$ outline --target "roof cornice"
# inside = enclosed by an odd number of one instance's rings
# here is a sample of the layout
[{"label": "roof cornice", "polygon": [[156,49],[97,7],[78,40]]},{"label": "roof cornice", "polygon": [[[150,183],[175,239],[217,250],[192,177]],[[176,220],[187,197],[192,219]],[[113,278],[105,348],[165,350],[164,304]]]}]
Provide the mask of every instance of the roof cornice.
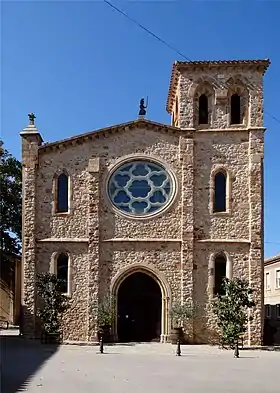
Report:
[{"label": "roof cornice", "polygon": [[117,132],[126,131],[136,128],[141,128],[152,129],[161,132],[177,133],[180,132],[185,134],[185,136],[187,132],[191,138],[193,134],[193,130],[181,130],[180,128],[155,122],[145,119],[136,120],[120,124],[104,128],[92,131],[82,134],[65,139],[50,143],[46,143],[39,147],[39,152],[45,152],[58,149],[72,145],[78,145],[84,143],[89,140],[102,138],[106,138],[107,136]]},{"label": "roof cornice", "polygon": [[275,256],[267,259],[265,260],[264,261],[264,266],[266,266],[276,263],[280,262],[280,254],[279,254]]},{"label": "roof cornice", "polygon": [[263,60],[232,60],[210,61],[177,61],[173,63],[172,70],[169,87],[166,109],[168,113],[171,113],[175,97],[176,89],[178,82],[180,71],[185,70],[192,69],[197,69],[223,67],[240,67],[248,69],[249,68],[260,71],[263,76],[270,64],[270,59],[265,59]]}]

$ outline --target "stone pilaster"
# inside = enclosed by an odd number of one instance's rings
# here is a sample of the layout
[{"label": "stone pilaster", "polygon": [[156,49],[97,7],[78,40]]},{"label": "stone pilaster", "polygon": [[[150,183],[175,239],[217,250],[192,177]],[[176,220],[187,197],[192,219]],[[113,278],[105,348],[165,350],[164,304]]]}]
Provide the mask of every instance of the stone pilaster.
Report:
[{"label": "stone pilaster", "polygon": [[34,124],[34,119],[20,134],[22,138],[22,294],[21,298],[22,308],[22,316],[23,320],[21,321],[24,335],[30,338],[35,338],[36,302],[36,243],[35,239],[36,229],[36,177],[38,161],[38,148],[42,142],[42,138]]},{"label": "stone pilaster", "polygon": [[[182,135],[180,137],[180,155],[182,175],[181,181],[182,183],[182,203],[181,226],[181,237],[182,241],[181,248],[181,300],[184,302],[189,301],[193,299],[193,271],[194,267],[193,258],[193,249],[194,245],[193,238],[194,223],[193,202],[193,177],[194,173],[193,162],[194,147],[192,133],[182,131]],[[192,335],[193,333],[193,327],[191,323],[187,334]]]},{"label": "stone pilaster", "polygon": [[98,302],[99,280],[99,272],[100,268],[99,261],[99,214],[100,192],[99,169],[99,158],[89,159],[88,173],[89,172],[88,184],[89,200],[88,223],[88,235],[89,239],[88,254],[88,308],[88,341],[95,341],[97,336],[97,320]]},{"label": "stone pilaster", "polygon": [[256,307],[250,313],[253,319],[249,324],[248,333],[249,345],[261,345],[263,326],[263,243],[264,232],[263,225],[263,165],[264,143],[264,129],[251,129],[249,132],[249,192],[250,214],[250,225],[249,232],[251,244],[250,243],[249,264],[249,282],[254,291],[254,298],[256,302]]}]

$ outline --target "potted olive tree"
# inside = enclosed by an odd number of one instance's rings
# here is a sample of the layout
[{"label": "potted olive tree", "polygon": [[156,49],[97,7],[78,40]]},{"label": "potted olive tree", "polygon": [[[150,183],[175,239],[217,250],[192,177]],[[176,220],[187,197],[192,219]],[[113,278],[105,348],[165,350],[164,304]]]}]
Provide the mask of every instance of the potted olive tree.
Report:
[{"label": "potted olive tree", "polygon": [[42,341],[45,343],[60,343],[62,334],[61,327],[62,316],[68,307],[68,297],[60,291],[63,284],[63,281],[57,278],[56,274],[44,273],[37,274],[37,293],[39,296],[38,308],[37,313],[41,321],[43,330],[42,331]]},{"label": "potted olive tree", "polygon": [[98,308],[98,314],[97,318],[98,326],[98,340],[102,337],[104,342],[110,342],[111,340],[111,331],[113,324],[115,320],[115,299],[109,294],[108,294],[103,297],[99,303]]},{"label": "potted olive tree", "polygon": [[184,335],[186,328],[187,330],[187,325],[188,321],[193,320],[195,313],[195,305],[191,302],[184,303],[178,302],[174,302],[170,310],[170,314],[172,325],[171,340],[172,344],[176,344],[179,339],[182,343],[184,340]]}]

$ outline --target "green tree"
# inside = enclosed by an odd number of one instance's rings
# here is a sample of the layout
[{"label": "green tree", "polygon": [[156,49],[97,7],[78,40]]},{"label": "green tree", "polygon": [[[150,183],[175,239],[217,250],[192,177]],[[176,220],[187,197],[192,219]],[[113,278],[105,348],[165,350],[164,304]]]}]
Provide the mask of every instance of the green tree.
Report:
[{"label": "green tree", "polygon": [[20,255],[21,251],[21,239],[22,217],[21,209],[22,205],[22,170],[21,163],[6,150],[3,146],[3,141],[0,139],[0,160],[1,158],[0,167],[0,212],[1,216],[0,223],[0,252],[1,264],[7,261],[12,261],[15,255]]},{"label": "green tree", "polygon": [[252,299],[253,290],[249,287],[249,283],[247,281],[237,278],[232,279],[232,280],[225,278],[222,285],[222,294],[218,295],[216,299],[213,300],[212,306],[213,312],[217,318],[217,323],[221,333],[221,340],[223,345],[227,345],[232,348],[233,348],[238,339],[246,332],[248,322],[251,318],[248,317],[248,309],[254,307],[255,303]]},{"label": "green tree", "polygon": [[38,315],[42,322],[45,334],[57,336],[61,334],[61,328],[62,316],[69,306],[68,297],[60,291],[64,283],[63,280],[57,278],[56,274],[46,273],[41,273],[37,275],[37,280],[36,284],[37,288],[37,293],[40,298],[39,306],[37,311]]}]

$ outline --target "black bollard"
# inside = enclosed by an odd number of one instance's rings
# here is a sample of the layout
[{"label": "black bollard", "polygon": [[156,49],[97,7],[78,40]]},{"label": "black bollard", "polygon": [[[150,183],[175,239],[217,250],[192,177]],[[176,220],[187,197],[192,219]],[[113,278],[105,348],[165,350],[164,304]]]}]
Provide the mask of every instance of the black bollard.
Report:
[{"label": "black bollard", "polygon": [[104,351],[103,346],[103,337],[101,337],[100,340],[100,352],[102,355]]},{"label": "black bollard", "polygon": [[178,339],[177,344],[176,356],[181,356],[180,339],[179,341]]},{"label": "black bollard", "polygon": [[239,352],[238,341],[235,345],[234,356],[234,358],[239,358]]}]

